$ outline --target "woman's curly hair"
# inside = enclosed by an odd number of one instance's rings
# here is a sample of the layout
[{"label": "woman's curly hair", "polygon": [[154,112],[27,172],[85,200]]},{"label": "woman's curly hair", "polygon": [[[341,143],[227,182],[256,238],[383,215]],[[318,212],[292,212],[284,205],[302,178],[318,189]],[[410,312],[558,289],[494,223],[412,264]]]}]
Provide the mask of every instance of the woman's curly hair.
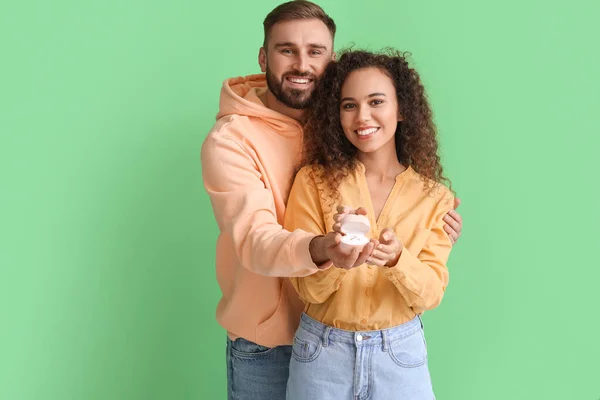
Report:
[{"label": "woman's curly hair", "polygon": [[374,53],[366,51],[347,51],[336,61],[330,63],[320,79],[313,95],[313,103],[307,114],[302,165],[312,166],[310,172],[317,181],[325,182],[335,197],[329,199],[333,206],[339,195],[338,188],[340,183],[357,165],[357,150],[345,136],[340,121],[340,105],[342,85],[350,73],[356,70],[372,67],[378,68],[392,80],[396,90],[399,109],[403,119],[398,125],[395,135],[396,150],[399,162],[406,166],[410,166],[426,180],[426,187],[432,188],[431,182],[450,184],[449,180],[444,177],[439,155],[436,129],[432,116],[432,112],[426,97],[425,91],[417,72],[409,66],[404,53],[394,50],[389,50],[384,53]]}]

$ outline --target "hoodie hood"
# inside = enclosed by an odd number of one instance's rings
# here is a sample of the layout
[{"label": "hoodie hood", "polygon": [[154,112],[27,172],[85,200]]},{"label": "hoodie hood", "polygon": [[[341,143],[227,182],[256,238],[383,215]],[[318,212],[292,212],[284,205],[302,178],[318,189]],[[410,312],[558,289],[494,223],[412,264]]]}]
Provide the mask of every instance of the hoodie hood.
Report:
[{"label": "hoodie hood", "polygon": [[266,107],[259,98],[259,94],[264,93],[267,89],[266,79],[264,74],[258,74],[242,77],[230,78],[223,83],[220,95],[219,111],[217,115],[217,120],[228,115],[237,115],[260,119],[277,133],[286,136],[294,136],[298,134],[302,131],[302,125],[294,119]]}]

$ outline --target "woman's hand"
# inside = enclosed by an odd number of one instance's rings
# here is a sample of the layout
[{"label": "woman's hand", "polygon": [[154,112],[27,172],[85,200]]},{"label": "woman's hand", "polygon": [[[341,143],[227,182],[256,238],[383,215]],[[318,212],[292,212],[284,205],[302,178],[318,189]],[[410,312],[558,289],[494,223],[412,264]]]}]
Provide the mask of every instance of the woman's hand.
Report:
[{"label": "woman's hand", "polygon": [[386,228],[381,233],[378,244],[365,263],[380,266],[392,267],[396,265],[403,250],[403,246],[398,239],[392,229]]}]

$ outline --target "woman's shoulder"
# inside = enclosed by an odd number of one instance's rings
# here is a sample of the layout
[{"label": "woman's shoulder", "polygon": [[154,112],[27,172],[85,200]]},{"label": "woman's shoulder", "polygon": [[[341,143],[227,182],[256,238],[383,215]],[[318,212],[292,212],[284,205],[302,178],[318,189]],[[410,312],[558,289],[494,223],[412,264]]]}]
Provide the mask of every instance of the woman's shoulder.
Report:
[{"label": "woman's shoulder", "polygon": [[319,165],[305,165],[299,169],[295,176],[294,181],[294,186],[299,184],[312,186],[322,190],[325,181],[324,176],[324,172],[323,168]]},{"label": "woman's shoulder", "polygon": [[302,179],[303,181],[308,180],[315,182],[314,181],[316,176],[319,176],[321,173],[321,168],[318,167],[320,166],[314,165],[306,165],[302,167],[301,167],[296,174],[296,180]]},{"label": "woman's shoulder", "polygon": [[419,188],[423,197],[428,197],[436,203],[444,203],[453,204],[454,200],[454,193],[449,187],[442,183],[426,177],[418,173],[414,169],[410,168],[411,174],[410,178],[414,185]]}]

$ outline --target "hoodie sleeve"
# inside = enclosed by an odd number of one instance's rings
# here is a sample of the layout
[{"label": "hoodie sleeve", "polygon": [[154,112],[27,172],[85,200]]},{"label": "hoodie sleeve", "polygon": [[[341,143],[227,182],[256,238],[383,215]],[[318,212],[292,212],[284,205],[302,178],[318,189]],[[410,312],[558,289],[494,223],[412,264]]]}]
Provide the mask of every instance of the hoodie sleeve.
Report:
[{"label": "hoodie sleeve", "polygon": [[211,201],[216,220],[222,235],[230,236],[234,245],[233,251],[244,268],[261,275],[283,277],[306,276],[319,270],[312,261],[309,250],[309,243],[316,235],[299,230],[292,232],[287,231],[278,223],[273,195],[270,189],[266,188],[257,165],[238,140],[222,135],[209,135],[203,144],[201,155],[203,183]]}]

